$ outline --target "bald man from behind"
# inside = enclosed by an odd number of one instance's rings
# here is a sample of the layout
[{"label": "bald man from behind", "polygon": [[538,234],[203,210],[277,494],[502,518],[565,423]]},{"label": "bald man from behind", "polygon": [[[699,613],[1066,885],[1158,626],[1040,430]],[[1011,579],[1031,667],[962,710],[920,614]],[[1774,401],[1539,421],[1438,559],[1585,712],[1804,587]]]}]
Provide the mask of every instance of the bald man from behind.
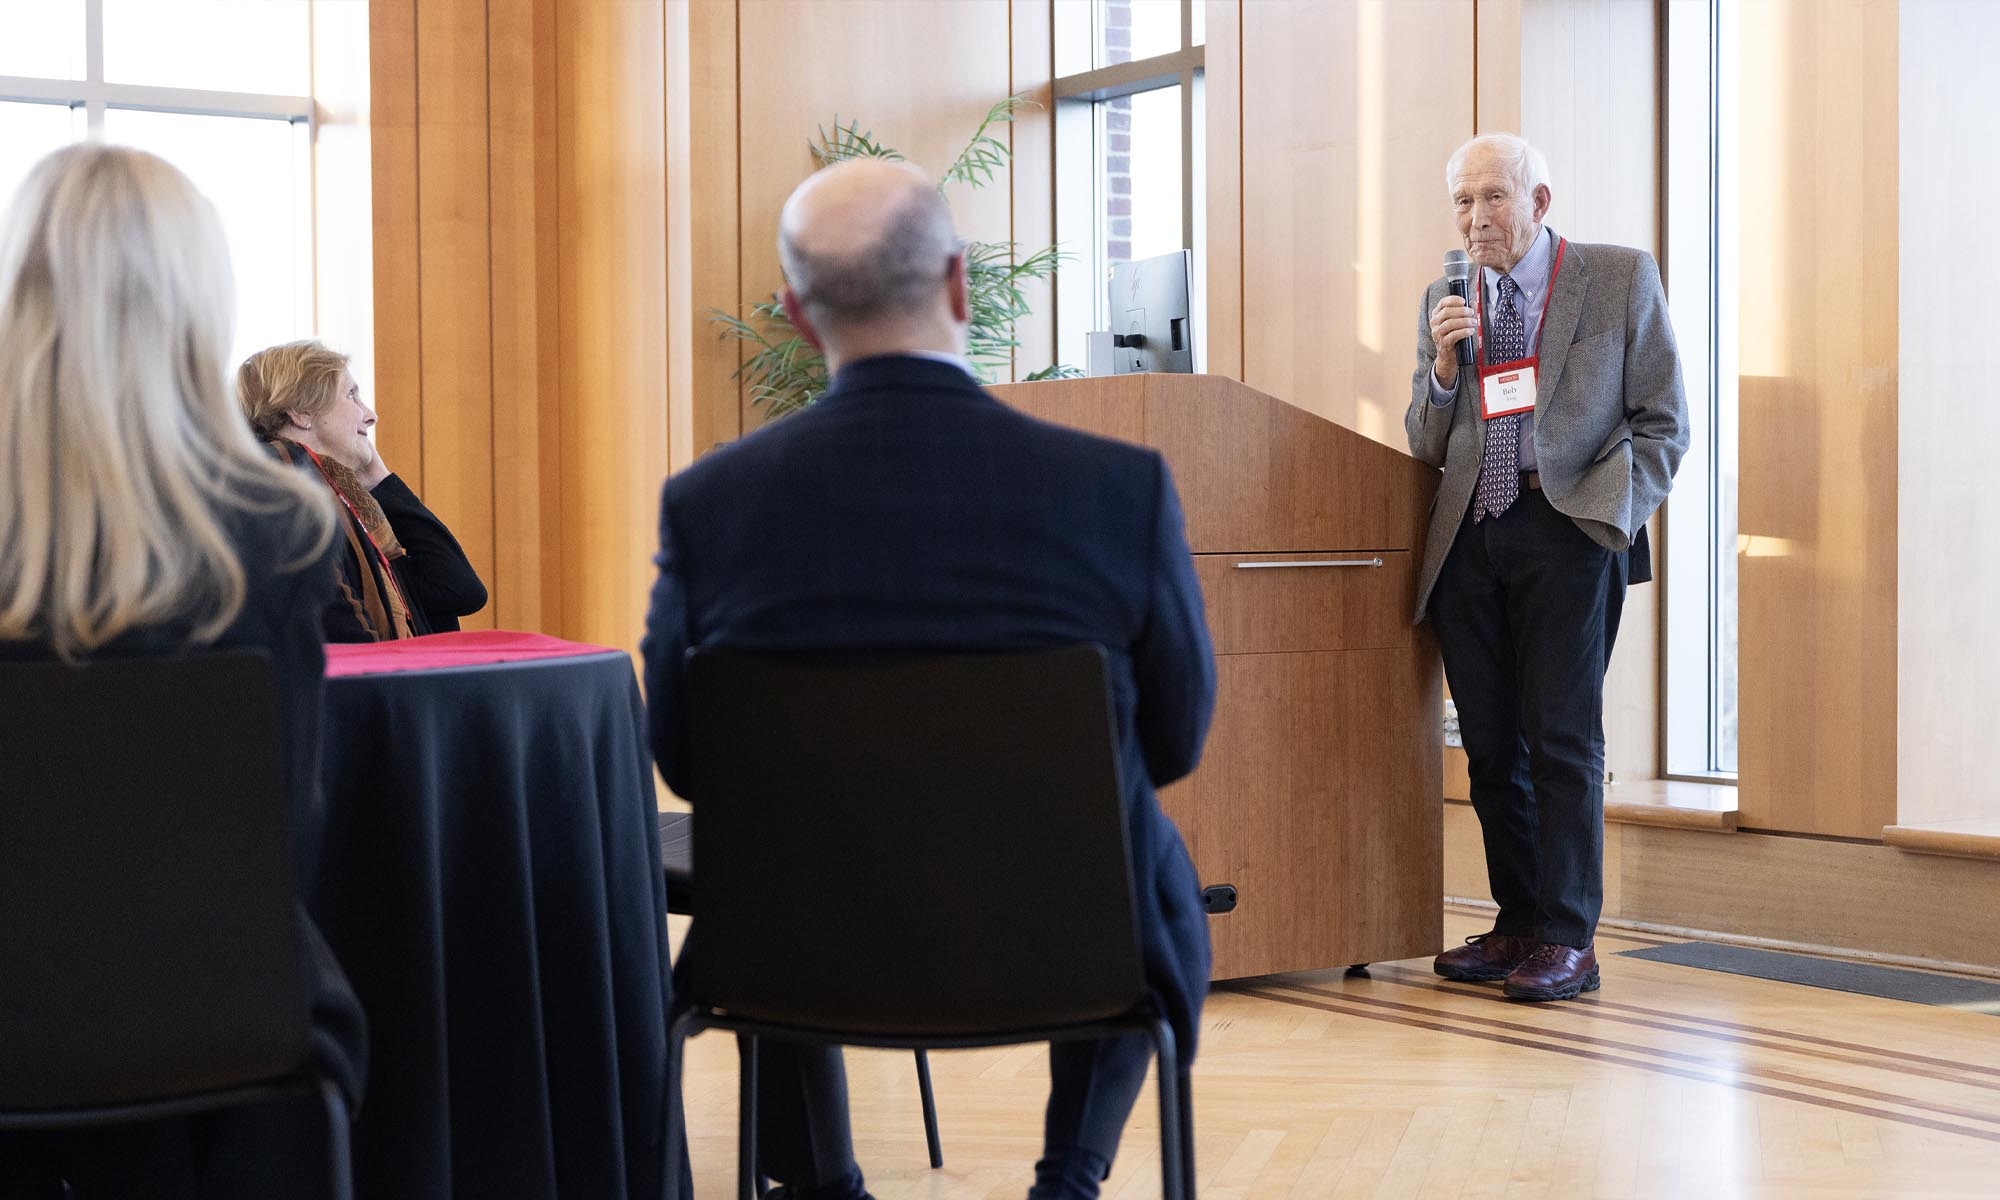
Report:
[{"label": "bald man from behind", "polygon": [[[825,353],[832,384],[812,407],[712,453],[667,482],[644,656],[654,755],[666,781],[681,791],[687,767],[684,655],[693,645],[783,650],[1026,648],[1092,642],[1105,648],[1120,741],[1120,768],[1147,976],[1190,1063],[1211,955],[1196,876],[1177,831],[1159,810],[1154,791],[1194,769],[1213,707],[1213,657],[1174,485],[1158,453],[1036,421],[1002,405],[975,382],[964,357],[969,316],[965,253],[936,187],[908,165],[860,159],[818,171],[789,198],[779,228],[787,311],[798,330]],[[782,1183],[781,1200],[853,1200],[866,1194],[849,1138],[846,1086],[839,1051],[766,1045],[760,1047],[760,1168]],[[1133,1036],[1052,1046],[1044,1147],[1028,1195],[1035,1200],[1096,1198],[1151,1059],[1150,1043]]]}]

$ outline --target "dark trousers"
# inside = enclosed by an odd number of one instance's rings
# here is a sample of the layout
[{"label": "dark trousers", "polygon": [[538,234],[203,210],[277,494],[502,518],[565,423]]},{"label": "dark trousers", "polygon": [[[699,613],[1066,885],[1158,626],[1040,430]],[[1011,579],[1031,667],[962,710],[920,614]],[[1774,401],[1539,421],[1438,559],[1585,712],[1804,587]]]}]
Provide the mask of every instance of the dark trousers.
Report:
[{"label": "dark trousers", "polygon": [[[1122,1133],[1153,1058],[1151,1043],[1140,1035],[1050,1045],[1051,1090],[1046,1113],[1043,1157],[1036,1165],[1031,1200],[1093,1200],[1109,1171]],[[758,1147],[761,1170],[812,1200],[843,1198],[861,1194],[862,1176],[853,1156],[843,1061],[838,1048],[783,1045],[766,1040],[759,1043]]]},{"label": "dark trousers", "polygon": [[[790,1186],[805,1200],[845,1200],[863,1194],[863,1179],[853,1153],[849,1120],[848,1092],[842,1053],[838,1047],[790,1044],[763,1039],[758,1042],[757,1115],[757,1146],[759,1171]],[[739,1050],[746,1042],[739,1037]]]},{"label": "dark trousers", "polygon": [[[1099,1185],[1108,1176],[1121,1135],[1154,1057],[1151,1041],[1143,1036],[1135,1034],[1103,1039],[1050,1044],[1051,1089],[1046,1111],[1043,1158],[1035,1164],[1036,1181],[1028,1200],[1094,1200],[1100,1193]],[[1179,1080],[1185,1096],[1189,1077],[1184,1069]]]},{"label": "dark trousers", "polygon": [[1481,825],[1492,895],[1499,906],[1495,932],[1577,947],[1590,945],[1602,904],[1603,682],[1621,614],[1626,584],[1626,556],[1606,550],[1550,505],[1542,491],[1525,487],[1507,511],[1474,524],[1468,512],[1441,570],[1429,607],[1469,762],[1472,803]]}]

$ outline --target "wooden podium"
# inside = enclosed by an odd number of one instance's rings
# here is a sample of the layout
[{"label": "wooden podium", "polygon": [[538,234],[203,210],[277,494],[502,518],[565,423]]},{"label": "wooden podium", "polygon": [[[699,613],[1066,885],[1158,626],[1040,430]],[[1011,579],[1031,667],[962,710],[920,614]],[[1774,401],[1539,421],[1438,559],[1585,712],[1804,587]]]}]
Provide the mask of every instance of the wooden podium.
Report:
[{"label": "wooden podium", "polygon": [[1433,955],[1442,948],[1441,671],[1430,629],[1411,624],[1416,573],[1437,472],[1409,456],[1225,377],[1150,374],[999,386],[991,390],[1007,403],[1040,418],[1158,449],[1176,477],[1217,659],[1219,692],[1215,718],[1198,771],[1159,797],[1182,832],[1203,885],[1234,885],[1238,907],[1211,920],[1217,980]]}]

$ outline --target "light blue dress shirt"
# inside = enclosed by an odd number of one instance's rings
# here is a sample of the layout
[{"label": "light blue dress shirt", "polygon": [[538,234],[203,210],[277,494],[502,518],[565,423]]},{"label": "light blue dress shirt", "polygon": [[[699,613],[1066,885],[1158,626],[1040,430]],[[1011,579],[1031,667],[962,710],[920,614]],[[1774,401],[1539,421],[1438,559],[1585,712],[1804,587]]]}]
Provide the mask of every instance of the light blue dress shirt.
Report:
[{"label": "light blue dress shirt", "polygon": [[[1537,235],[1528,251],[1509,273],[1518,289],[1515,302],[1528,338],[1527,353],[1532,357],[1538,355],[1542,318],[1548,303],[1553,262],[1554,234],[1544,227]],[[1525,471],[1537,470],[1533,437],[1534,415],[1531,411],[1522,414],[1520,437],[1520,468]],[[1498,303],[1497,286],[1502,273],[1483,267],[1481,272],[1485,310],[1490,314]],[[1449,407],[1453,402],[1457,392],[1443,388],[1439,383],[1434,368],[1430,385],[1430,401],[1436,407]]]}]

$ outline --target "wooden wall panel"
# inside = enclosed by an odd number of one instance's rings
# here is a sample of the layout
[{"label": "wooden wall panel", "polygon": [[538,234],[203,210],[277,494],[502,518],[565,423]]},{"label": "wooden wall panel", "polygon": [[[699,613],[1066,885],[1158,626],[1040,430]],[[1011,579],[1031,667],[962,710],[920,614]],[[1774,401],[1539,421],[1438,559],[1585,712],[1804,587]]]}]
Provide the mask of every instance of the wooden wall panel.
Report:
[{"label": "wooden wall panel", "polygon": [[664,0],[446,0],[417,6],[393,2],[376,6],[370,46],[374,71],[377,358],[386,456],[455,532],[488,585],[491,604],[467,625],[533,629],[620,646],[636,645],[653,549],[653,508],[668,462],[666,45]]},{"label": "wooden wall panel", "polygon": [[[447,522],[483,579],[493,580],[495,533],[493,507],[490,222],[488,183],[488,32],[485,0],[434,0],[423,5],[416,47],[420,105],[417,112],[417,263],[423,291],[419,333],[424,452],[422,478],[425,502]],[[465,621],[466,628],[493,627],[494,605]]]},{"label": "wooden wall panel", "polygon": [[657,540],[657,496],[668,465],[666,226],[665,19],[661,4],[636,0],[567,0],[559,4],[556,79],[559,141],[561,436],[564,629],[573,637],[615,646],[636,646]]},{"label": "wooden wall panel", "polygon": [[1904,825],[2000,817],[2000,779],[1990,763],[1996,681],[2000,681],[2000,624],[1990,616],[2000,588],[2000,509],[1993,504],[1992,446],[2000,439],[2000,410],[1992,402],[1985,361],[1986,335],[1967,337],[1964,328],[1967,267],[1968,232],[1985,227],[1991,197],[2000,187],[2000,160],[1967,144],[1966,129],[1990,129],[2000,117],[2000,98],[1990,84],[1992,48],[2000,43],[2000,7],[1978,0],[1901,0],[1899,35],[1899,393],[1914,400],[1898,407],[1898,487],[1897,822]]},{"label": "wooden wall panel", "polygon": [[736,438],[742,430],[740,387],[733,376],[741,360],[740,342],[719,338],[707,317],[710,308],[736,312],[741,302],[740,123],[737,0],[689,0],[673,7],[685,11],[688,66],[686,107],[687,157],[674,159],[679,181],[684,181],[688,216],[686,245],[688,300],[675,310],[687,316],[676,323],[688,329],[691,358],[684,385],[677,385],[674,398],[677,413],[684,413],[686,437],[675,436],[671,463],[677,469],[718,444]]},{"label": "wooden wall panel", "polygon": [[1307,5],[1274,0],[1245,0],[1242,25],[1244,382],[1379,440],[1402,448],[1421,294],[1455,241],[1441,172],[1447,156],[1473,131],[1473,0],[1335,0]]},{"label": "wooden wall panel", "polygon": [[[1049,11],[1045,0],[981,0],[973,4],[703,0],[435,0],[379,0],[372,14],[377,353],[385,454],[459,535],[494,596],[480,620],[623,646],[635,645],[651,571],[658,486],[667,472],[742,430],[737,345],[717,339],[705,313],[776,289],[775,228],[780,203],[811,166],[805,146],[818,125],[853,116],[933,171],[949,162],[989,107],[1016,87],[1047,90]],[[1048,120],[1032,113],[1012,135],[1026,168],[977,191],[953,189],[960,229],[984,239],[1046,240],[1052,219]],[[741,70],[743,46],[755,47],[756,72]]]},{"label": "wooden wall panel", "polygon": [[561,475],[556,471],[556,322],[543,290],[555,271],[553,104],[554,9],[531,0],[489,0],[490,204],[493,507],[496,533],[492,574],[488,577],[494,622],[501,628],[538,629],[561,624],[560,597],[544,551],[559,525]]},{"label": "wooden wall panel", "polygon": [[1740,822],[1745,827],[1871,838],[1896,819],[1897,643],[1897,0],[1768,0],[1740,9],[1741,62],[1740,414]]}]

